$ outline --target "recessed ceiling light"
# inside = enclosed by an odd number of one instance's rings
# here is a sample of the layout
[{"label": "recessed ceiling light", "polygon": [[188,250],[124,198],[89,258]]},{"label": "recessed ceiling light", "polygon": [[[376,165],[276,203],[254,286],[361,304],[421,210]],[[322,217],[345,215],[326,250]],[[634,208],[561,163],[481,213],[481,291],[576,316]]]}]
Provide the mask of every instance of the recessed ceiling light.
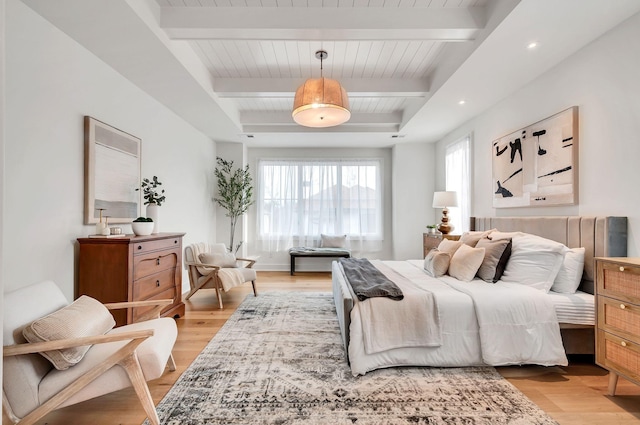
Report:
[{"label": "recessed ceiling light", "polygon": [[529,49],[533,49],[537,47],[538,45],[538,43],[536,42],[532,42],[527,45],[528,50]]},{"label": "recessed ceiling light", "polygon": [[457,103],[460,105],[463,105],[467,102],[464,100],[465,99],[461,100]]}]

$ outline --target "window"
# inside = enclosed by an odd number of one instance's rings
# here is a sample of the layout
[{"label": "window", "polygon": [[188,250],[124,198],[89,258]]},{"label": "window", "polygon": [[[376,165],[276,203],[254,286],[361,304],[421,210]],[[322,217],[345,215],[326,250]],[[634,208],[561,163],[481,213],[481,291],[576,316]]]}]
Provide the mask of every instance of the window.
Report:
[{"label": "window", "polygon": [[461,233],[469,230],[470,210],[470,137],[468,136],[448,146],[447,146],[445,155],[446,191],[455,191],[458,195],[459,207],[449,209],[450,222],[454,225],[454,233]]},{"label": "window", "polygon": [[280,240],[290,247],[292,244],[309,245],[322,234],[347,234],[353,239],[382,239],[382,215],[381,160],[259,160],[258,229],[261,240]]}]

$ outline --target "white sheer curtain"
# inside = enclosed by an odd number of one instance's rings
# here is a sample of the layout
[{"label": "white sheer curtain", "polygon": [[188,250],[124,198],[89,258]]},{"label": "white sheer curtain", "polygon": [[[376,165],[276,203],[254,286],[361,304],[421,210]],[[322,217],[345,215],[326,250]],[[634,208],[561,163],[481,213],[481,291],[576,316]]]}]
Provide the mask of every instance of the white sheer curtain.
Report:
[{"label": "white sheer curtain", "polygon": [[446,191],[457,191],[458,197],[459,207],[455,208],[449,208],[449,213],[450,221],[455,227],[453,233],[459,234],[469,230],[471,198],[470,157],[470,136],[457,141],[446,147],[445,159],[446,177]]},{"label": "white sheer curtain", "polygon": [[371,241],[382,241],[382,213],[381,160],[376,159],[360,160],[310,160],[306,159],[284,160],[259,160],[258,217],[257,226],[263,252],[282,252],[293,246],[317,246],[320,234],[342,235],[346,234],[351,243],[351,248],[358,251],[366,247],[367,251],[375,248]]}]

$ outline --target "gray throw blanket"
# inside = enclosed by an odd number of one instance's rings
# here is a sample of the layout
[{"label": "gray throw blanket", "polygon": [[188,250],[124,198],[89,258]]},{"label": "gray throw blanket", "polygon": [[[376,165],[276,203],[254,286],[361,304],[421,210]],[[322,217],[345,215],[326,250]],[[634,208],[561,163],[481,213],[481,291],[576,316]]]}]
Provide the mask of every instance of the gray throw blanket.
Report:
[{"label": "gray throw blanket", "polygon": [[402,291],[395,283],[390,280],[365,258],[345,258],[339,260],[343,268],[345,274],[354,292],[361,302],[368,298],[377,297],[386,297],[395,300],[402,300],[404,297]]}]

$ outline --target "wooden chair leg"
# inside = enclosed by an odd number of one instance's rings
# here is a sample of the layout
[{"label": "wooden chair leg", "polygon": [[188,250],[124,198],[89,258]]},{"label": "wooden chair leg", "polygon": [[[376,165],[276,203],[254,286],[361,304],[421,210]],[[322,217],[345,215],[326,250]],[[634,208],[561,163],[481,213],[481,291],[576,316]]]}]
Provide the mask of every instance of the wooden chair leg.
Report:
[{"label": "wooden chair leg", "polygon": [[148,387],[140,365],[136,355],[133,353],[118,363],[126,370],[126,371],[137,395],[146,413],[149,420],[152,425],[159,425],[160,423],[159,418]]},{"label": "wooden chair leg", "polygon": [[176,364],[172,353],[171,353],[167,362],[167,365],[170,371],[172,371],[172,372],[176,370]]},{"label": "wooden chair leg", "polygon": [[251,281],[254,295],[254,297],[257,296],[256,286],[255,285],[255,281]]}]

